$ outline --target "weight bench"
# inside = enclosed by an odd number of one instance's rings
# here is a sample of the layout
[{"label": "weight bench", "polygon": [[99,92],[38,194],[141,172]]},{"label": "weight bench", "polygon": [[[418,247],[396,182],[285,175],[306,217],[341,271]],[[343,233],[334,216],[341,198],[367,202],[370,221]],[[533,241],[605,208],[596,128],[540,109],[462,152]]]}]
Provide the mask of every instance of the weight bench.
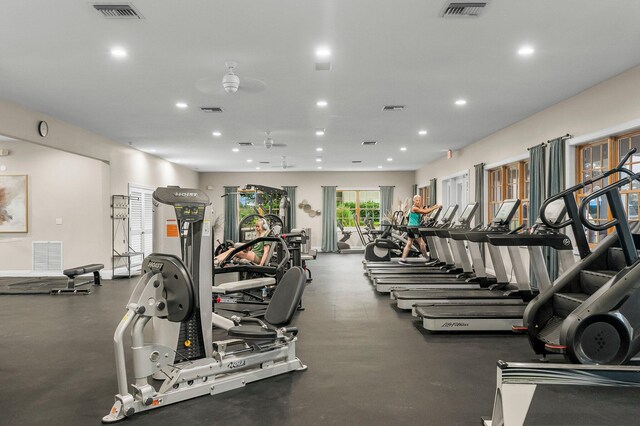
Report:
[{"label": "weight bench", "polygon": [[[94,285],[101,286],[100,270],[104,268],[104,264],[89,264],[83,266],[67,269],[62,272],[68,277],[67,288],[62,288],[52,289],[50,294],[54,295],[65,294],[89,294],[92,292],[88,289],[80,289],[79,287],[93,282]],[[93,273],[93,281],[89,280],[78,283],[76,283],[76,278],[87,273]]]}]

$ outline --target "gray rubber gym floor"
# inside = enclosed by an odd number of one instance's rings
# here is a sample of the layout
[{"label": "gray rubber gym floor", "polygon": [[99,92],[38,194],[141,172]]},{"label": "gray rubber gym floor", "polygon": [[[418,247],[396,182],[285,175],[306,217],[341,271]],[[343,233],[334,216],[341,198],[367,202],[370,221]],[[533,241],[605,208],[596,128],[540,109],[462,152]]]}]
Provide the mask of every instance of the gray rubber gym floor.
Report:
[{"label": "gray rubber gym floor", "polygon": [[[410,315],[391,308],[388,297],[378,295],[362,274],[361,255],[339,255],[326,254],[309,263],[315,278],[303,296],[306,309],[293,320],[300,329],[298,348],[299,357],[310,368],[305,372],[289,374],[250,384],[244,388],[213,397],[203,397],[135,416],[122,424],[157,425],[479,425],[481,415],[491,415],[495,386],[497,360],[536,361],[524,337],[507,334],[482,335],[478,334],[435,335],[422,332]],[[106,281],[89,296],[0,296],[0,425],[77,425],[98,424],[111,407],[116,389],[112,337],[136,280]],[[527,425],[638,425],[640,390],[634,389],[557,387],[553,389],[540,387],[533,402]]]}]

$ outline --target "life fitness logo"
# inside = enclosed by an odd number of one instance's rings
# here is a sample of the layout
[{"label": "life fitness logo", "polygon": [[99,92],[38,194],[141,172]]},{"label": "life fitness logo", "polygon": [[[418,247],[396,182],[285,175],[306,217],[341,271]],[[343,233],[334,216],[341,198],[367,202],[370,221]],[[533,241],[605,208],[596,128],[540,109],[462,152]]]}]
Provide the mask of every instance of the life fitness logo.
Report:
[{"label": "life fitness logo", "polygon": [[177,192],[173,194],[175,195],[173,196],[180,197],[197,197],[198,194],[194,192]]}]

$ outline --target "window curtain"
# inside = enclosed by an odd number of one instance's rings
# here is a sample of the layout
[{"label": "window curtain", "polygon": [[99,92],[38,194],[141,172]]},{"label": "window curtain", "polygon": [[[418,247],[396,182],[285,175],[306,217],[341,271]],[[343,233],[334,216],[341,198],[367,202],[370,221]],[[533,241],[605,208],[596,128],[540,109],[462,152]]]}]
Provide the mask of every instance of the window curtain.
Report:
[{"label": "window curtain", "polygon": [[392,213],[393,206],[394,186],[380,186],[380,223],[389,223],[388,217],[391,217]]},{"label": "window curtain", "polygon": [[289,230],[296,228],[296,208],[297,204],[296,199],[296,190],[297,186],[283,186],[283,189],[286,190],[290,203],[288,210],[288,215],[290,219],[290,223],[288,224]]},{"label": "window curtain", "polygon": [[337,226],[336,215],[336,186],[323,186],[322,235],[322,239],[321,250],[324,252],[337,252],[337,237],[336,230]]},{"label": "window curtain", "polygon": [[[539,216],[539,211],[545,196],[546,144],[541,144],[529,149],[530,163],[529,162],[530,172],[529,213],[529,222],[527,225],[530,227],[534,225]],[[532,288],[537,288],[537,283],[534,275],[530,272],[530,280]],[[548,254],[545,248],[545,258]]]},{"label": "window curtain", "polygon": [[238,186],[224,186],[225,200],[225,204],[224,239],[236,242],[239,240],[238,219]]},{"label": "window curtain", "polygon": [[432,178],[430,181],[430,198],[428,201],[428,205],[431,206],[436,204],[437,197],[436,196],[436,178]]},{"label": "window curtain", "polygon": [[[484,224],[484,191],[485,185],[484,180],[485,172],[484,167],[484,163],[480,163],[475,165],[474,164],[475,172],[475,201],[478,205],[476,212],[475,224],[476,226]],[[484,244],[480,244],[480,253],[484,261]]]},{"label": "window curtain", "polygon": [[[547,196],[549,197],[558,193],[565,189],[566,182],[565,179],[565,152],[566,138],[562,137],[550,141],[549,146],[549,177],[547,189]],[[559,273],[558,256],[555,250],[549,249],[549,255],[547,261],[547,268],[552,282],[556,279]]]}]

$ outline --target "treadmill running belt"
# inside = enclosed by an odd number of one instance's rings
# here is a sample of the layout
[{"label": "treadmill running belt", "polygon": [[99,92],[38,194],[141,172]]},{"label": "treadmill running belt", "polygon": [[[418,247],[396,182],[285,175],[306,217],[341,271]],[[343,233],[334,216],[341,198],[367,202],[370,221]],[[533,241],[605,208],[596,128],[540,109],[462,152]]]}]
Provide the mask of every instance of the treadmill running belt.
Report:
[{"label": "treadmill running belt", "polygon": [[430,306],[416,307],[416,312],[418,316],[423,318],[444,319],[448,318],[463,319],[474,319],[481,318],[486,319],[497,318],[522,319],[526,305],[485,305],[481,306],[465,305],[434,305]]},{"label": "treadmill running belt", "polygon": [[494,291],[483,289],[475,289],[465,290],[461,289],[459,290],[417,290],[397,291],[395,294],[396,299],[411,299],[422,298],[426,300],[435,299],[496,299],[498,300],[508,298],[520,298],[517,293],[513,293],[507,296],[502,291]]}]

